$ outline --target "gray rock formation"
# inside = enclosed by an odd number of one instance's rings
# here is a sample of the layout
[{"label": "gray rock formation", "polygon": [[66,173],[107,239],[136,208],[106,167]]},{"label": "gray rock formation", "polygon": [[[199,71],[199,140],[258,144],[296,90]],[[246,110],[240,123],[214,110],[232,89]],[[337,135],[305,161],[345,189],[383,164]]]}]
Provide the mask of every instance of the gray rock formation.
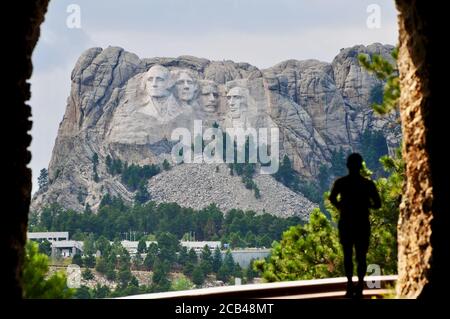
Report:
[{"label": "gray rock formation", "polygon": [[202,209],[215,202],[219,208],[225,212],[233,208],[261,212],[269,212],[281,217],[298,216],[306,218],[311,210],[317,206],[299,194],[295,193],[268,175],[257,175],[254,179],[261,192],[261,199],[256,199],[252,190],[244,188],[240,177],[235,175],[231,176],[230,171],[226,164],[215,165],[211,164],[182,164],[161,173],[151,179],[148,184],[148,189],[153,200],[158,203],[165,202],[176,202],[181,206]]},{"label": "gray rock formation", "polygon": [[401,131],[400,126],[396,121],[398,114],[392,114],[388,116],[381,116],[374,114],[373,109],[366,107],[371,104],[371,90],[377,85],[381,84],[379,80],[365,71],[359,64],[357,58],[359,54],[365,54],[370,55],[377,54],[394,64],[395,62],[390,54],[394,48],[392,45],[383,45],[376,43],[366,47],[361,45],[350,48],[342,49],[340,53],[336,56],[332,63],[333,72],[336,86],[342,94],[346,107],[347,119],[346,121],[350,144],[356,145],[362,132],[366,129],[378,130],[383,132],[387,140],[390,153],[398,146],[401,136]]},{"label": "gray rock formation", "polygon": [[[214,122],[224,129],[228,127],[277,127],[280,134],[280,158],[286,154],[290,157],[297,172],[306,178],[315,179],[321,165],[329,163],[332,151],[341,148],[348,150],[357,148],[361,134],[366,129],[381,130],[387,139],[391,150],[399,143],[400,132],[394,117],[382,118],[374,115],[370,105],[372,88],[381,82],[361,68],[357,60],[358,53],[380,54],[389,59],[392,46],[374,44],[366,47],[358,46],[342,50],[331,63],[309,60],[305,61],[287,60],[263,71],[249,64],[229,61],[213,61],[191,57],[140,59],[135,55],[116,47],[88,49],[79,59],[72,73],[72,86],[65,114],[61,123],[49,167],[49,185],[35,194],[32,203],[32,210],[39,210],[46,204],[57,202],[68,208],[80,210],[87,204],[96,209],[104,193],[119,196],[131,204],[134,196],[121,182],[119,177],[109,174],[105,162],[108,155],[112,158],[140,165],[158,163],[171,158],[170,154],[175,141],[171,141],[171,134],[175,128],[185,127],[192,132],[194,120],[202,120],[204,127],[211,127]],[[269,175],[257,175],[255,181],[263,195],[257,200],[237,177],[228,176],[226,164],[219,165],[219,173],[214,172],[216,165],[196,164],[183,164],[152,178],[147,184],[153,200],[160,202],[174,201],[182,205],[199,208],[213,202],[225,210],[232,208],[252,209],[258,212],[266,211],[282,216],[297,215],[306,216],[314,205],[300,194],[296,194],[277,182]],[[95,168],[98,178],[94,179],[94,153],[99,157]]]}]

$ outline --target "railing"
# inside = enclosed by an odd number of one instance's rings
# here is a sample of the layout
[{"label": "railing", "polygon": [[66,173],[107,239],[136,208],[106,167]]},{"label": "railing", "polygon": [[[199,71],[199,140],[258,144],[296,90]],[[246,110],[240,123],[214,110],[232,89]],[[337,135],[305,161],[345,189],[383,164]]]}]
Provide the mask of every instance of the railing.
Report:
[{"label": "railing", "polygon": [[[332,278],[283,282],[255,284],[206,288],[182,291],[144,294],[124,297],[119,299],[172,299],[176,298],[191,299],[224,298],[239,299],[245,298],[254,299],[264,298],[273,299],[308,299],[331,298],[344,298],[347,280],[344,276],[337,278]],[[369,276],[364,279],[366,283],[363,293],[364,298],[381,297],[388,295],[394,294],[394,289],[397,278],[397,274],[387,276]],[[352,281],[356,282],[357,278],[355,276]]]}]

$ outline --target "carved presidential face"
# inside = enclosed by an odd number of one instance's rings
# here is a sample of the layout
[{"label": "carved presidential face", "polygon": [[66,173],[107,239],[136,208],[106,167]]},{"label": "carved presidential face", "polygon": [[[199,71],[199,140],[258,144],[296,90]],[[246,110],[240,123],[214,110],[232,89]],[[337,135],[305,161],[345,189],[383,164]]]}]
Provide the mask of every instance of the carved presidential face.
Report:
[{"label": "carved presidential face", "polygon": [[188,102],[192,100],[197,90],[197,87],[196,82],[188,73],[184,72],[181,72],[176,82],[176,87],[179,99],[183,101]]},{"label": "carved presidential face", "polygon": [[219,103],[218,97],[219,97],[217,85],[214,83],[206,83],[202,85],[201,90],[201,94],[200,96],[204,111],[210,113],[215,112],[218,106],[218,101]]},{"label": "carved presidential face", "polygon": [[146,75],[146,89],[149,95],[156,98],[166,97],[170,94],[169,87],[169,78],[170,72],[164,67],[159,65],[155,65],[149,69]]},{"label": "carved presidential face", "polygon": [[245,93],[245,89],[238,87],[234,87],[228,92],[227,97],[228,103],[230,110],[231,117],[234,119],[240,118],[243,111],[244,112],[247,108],[247,98]]}]

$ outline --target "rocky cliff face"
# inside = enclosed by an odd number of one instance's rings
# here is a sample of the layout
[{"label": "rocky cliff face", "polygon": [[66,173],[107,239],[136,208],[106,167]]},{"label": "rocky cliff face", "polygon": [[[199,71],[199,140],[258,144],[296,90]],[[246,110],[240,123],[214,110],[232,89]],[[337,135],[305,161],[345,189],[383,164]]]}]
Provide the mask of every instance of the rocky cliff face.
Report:
[{"label": "rocky cliff face", "polygon": [[[263,71],[249,64],[229,61],[212,61],[191,57],[140,59],[135,55],[117,47],[89,49],[80,57],[72,73],[72,86],[65,114],[61,123],[49,167],[49,185],[35,194],[31,209],[38,210],[48,203],[57,202],[68,208],[82,210],[87,203],[95,209],[104,194],[109,193],[132,203],[134,194],[121,183],[120,178],[109,174],[106,163],[107,156],[132,164],[157,164],[170,157],[175,141],[171,141],[171,134],[175,128],[186,128],[192,132],[194,120],[202,120],[205,129],[215,123],[221,128],[279,128],[280,156],[288,155],[297,171],[306,178],[315,179],[321,165],[329,163],[332,151],[341,148],[348,150],[357,148],[361,134],[366,129],[381,130],[387,139],[390,149],[398,145],[400,135],[399,128],[394,119],[376,117],[370,107],[372,90],[380,82],[360,67],[357,58],[358,53],[380,54],[389,60],[392,46],[374,44],[366,47],[358,46],[342,50],[331,63],[309,60],[305,61],[287,60]],[[148,191],[153,199],[160,202],[175,201],[182,205],[199,208],[215,202],[224,210],[235,208],[252,209],[258,212],[265,211],[283,216],[294,215],[306,216],[314,205],[300,194],[294,193],[276,181],[269,175],[256,175],[255,182],[261,191],[261,199],[254,198],[237,176],[230,176],[228,167],[223,164],[188,164],[184,163],[154,177],[148,183]],[[93,164],[94,153],[98,158],[98,164]],[[94,165],[98,178],[94,178]]]}]

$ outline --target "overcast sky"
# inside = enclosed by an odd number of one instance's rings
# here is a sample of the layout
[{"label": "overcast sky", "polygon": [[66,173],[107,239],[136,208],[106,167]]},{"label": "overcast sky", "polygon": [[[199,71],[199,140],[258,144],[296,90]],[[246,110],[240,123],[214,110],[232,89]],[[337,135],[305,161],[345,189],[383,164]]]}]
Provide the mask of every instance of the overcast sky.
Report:
[{"label": "overcast sky", "polygon": [[[247,62],[260,68],[265,68],[287,59],[316,59],[329,62],[337,55],[340,49],[358,44],[369,44],[376,42],[395,45],[397,41],[397,15],[393,0],[317,0],[313,1],[301,0],[104,0],[90,1],[52,0],[46,18],[41,28],[41,36],[33,55],[34,72],[31,79],[33,123],[31,148],[32,156],[31,167],[33,171],[33,193],[37,188],[37,177],[41,168],[48,167],[59,124],[63,117],[70,88],[70,73],[81,53],[91,47],[119,46],[142,57],[191,55],[212,60],[232,60],[236,62]],[[379,28],[368,28],[367,21],[374,11],[367,12],[370,4],[376,4],[380,10]],[[80,7],[80,28],[68,28],[67,17],[72,17],[71,3]]]}]

